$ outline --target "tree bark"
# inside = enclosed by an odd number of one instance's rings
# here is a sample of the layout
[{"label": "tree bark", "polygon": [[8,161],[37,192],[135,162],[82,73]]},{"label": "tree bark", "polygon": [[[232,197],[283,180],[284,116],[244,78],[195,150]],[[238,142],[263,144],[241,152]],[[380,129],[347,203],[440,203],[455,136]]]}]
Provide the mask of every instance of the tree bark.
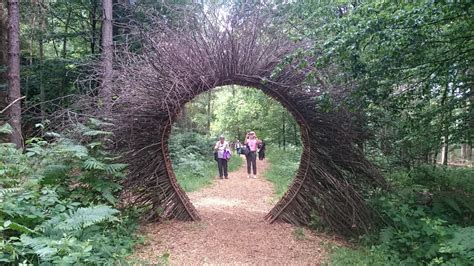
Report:
[{"label": "tree bark", "polygon": [[[71,18],[72,12],[72,7],[68,8],[68,13],[64,27],[64,32],[62,50],[61,57],[66,60],[67,54],[67,35],[69,30],[69,26]],[[64,65],[64,67],[63,71],[64,71],[62,79],[62,84],[59,97],[64,97],[65,93],[68,81],[66,65]]]},{"label": "tree bark", "polygon": [[282,111],[282,138],[283,144],[282,142],[283,148],[285,151],[286,149],[286,125],[285,112]]},{"label": "tree bark", "polygon": [[439,129],[440,139],[442,138],[443,139],[441,147],[441,164],[446,165],[448,160],[447,157],[447,146],[446,129],[447,125],[446,110],[446,103],[448,95],[449,85],[449,73],[446,78],[446,84],[444,88],[441,100],[441,120]]},{"label": "tree bark", "polygon": [[[20,40],[19,36],[20,30],[20,23],[19,0],[8,0],[8,51],[9,56],[8,61],[8,74],[9,96],[9,102],[11,103],[20,98],[21,98],[20,75]],[[10,124],[13,129],[10,140],[13,143],[19,148],[23,148],[23,142],[21,124],[21,101],[17,101],[9,108],[9,116]]]},{"label": "tree bark", "polygon": [[107,112],[110,111],[112,100],[112,81],[113,71],[112,67],[113,57],[113,24],[112,26],[113,5],[112,0],[103,0],[102,3],[103,14],[102,35],[102,73],[101,86],[100,90],[99,95],[103,103],[103,110]]},{"label": "tree bark", "polygon": [[[33,67],[33,47],[35,38],[36,28],[36,13],[37,5],[36,1],[31,1],[30,4],[30,24],[31,30],[30,28],[29,45],[29,69],[31,70]],[[26,98],[25,104],[25,108],[27,108],[27,102],[30,85],[29,86],[29,82],[30,78],[28,74],[26,77],[26,82],[24,91],[25,93],[25,100]]]},{"label": "tree bark", "polygon": [[466,144],[466,153],[465,157],[466,161],[471,162],[472,160],[472,145],[468,144]]},{"label": "tree bark", "polygon": [[443,139],[442,156],[441,162],[443,165],[447,165],[448,163],[448,145],[449,145],[447,136],[444,136]]},{"label": "tree bark", "polygon": [[207,132],[206,134],[210,135],[211,117],[211,103],[212,97],[211,90],[208,90],[207,95],[208,93],[207,104]]},{"label": "tree bark", "polygon": [[97,0],[91,0],[91,11],[89,14],[90,18],[91,32],[90,46],[91,50],[91,54],[94,55],[97,41],[97,33],[96,35],[97,29],[97,14],[98,4]]},{"label": "tree bark", "polygon": [[[7,66],[8,62],[7,55],[8,48],[7,47],[7,34],[8,30],[7,23],[7,15],[3,1],[0,1],[0,110],[3,110],[9,103],[8,99],[8,95],[6,92],[7,85],[8,80],[7,75],[8,77]],[[0,117],[0,120],[5,121],[4,117]]]},{"label": "tree bark", "polygon": [[294,144],[295,146],[299,146],[299,143],[297,135],[297,123],[295,123],[297,122],[293,123],[293,130],[294,136],[293,134],[294,140]]},{"label": "tree bark", "polygon": [[43,4],[41,1],[36,4],[38,4],[39,26],[39,36],[38,40],[39,56],[39,63],[40,67],[39,74],[40,101],[41,120],[43,124],[46,115],[45,106],[46,97],[45,99],[44,76],[44,71],[43,73],[44,65],[44,36],[46,29],[46,25],[45,14]]}]

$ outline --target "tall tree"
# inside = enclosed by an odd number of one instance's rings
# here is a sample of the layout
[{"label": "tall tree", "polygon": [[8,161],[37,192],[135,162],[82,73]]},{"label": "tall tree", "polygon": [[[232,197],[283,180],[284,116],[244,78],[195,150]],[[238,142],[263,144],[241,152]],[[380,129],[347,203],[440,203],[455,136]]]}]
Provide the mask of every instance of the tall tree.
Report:
[{"label": "tall tree", "polygon": [[103,106],[104,110],[108,111],[110,107],[112,99],[112,85],[111,87],[113,71],[112,67],[113,55],[113,24],[112,26],[113,5],[112,0],[103,0],[102,3],[103,14],[102,35],[102,77],[100,90],[99,94],[103,102]]},{"label": "tall tree", "polygon": [[45,103],[46,99],[46,95],[44,83],[45,83],[44,78],[44,63],[45,59],[44,50],[44,38],[46,31],[46,18],[44,2],[41,0],[39,1],[35,0],[32,2],[36,3],[38,12],[39,24],[38,40],[39,58],[39,63],[40,67],[39,72],[40,100],[41,120],[44,121],[46,114],[46,108]]},{"label": "tall tree", "polygon": [[9,96],[9,101],[11,105],[9,111],[9,115],[10,123],[13,128],[13,132],[10,139],[12,143],[16,144],[18,148],[22,147],[21,111],[21,102],[20,79],[20,41],[19,37],[20,29],[19,25],[20,19],[19,0],[8,0],[8,49],[9,53],[8,64],[8,74]]},{"label": "tall tree", "polygon": [[91,33],[90,44],[91,54],[94,55],[97,41],[96,30],[97,32],[97,17],[98,1],[96,0],[90,0],[91,8],[89,12],[90,28],[90,35]]},{"label": "tall tree", "polygon": [[207,93],[207,130],[208,134],[210,134],[211,122],[211,111],[212,93],[210,89]]},{"label": "tall tree", "polygon": [[0,110],[3,110],[8,104],[8,98],[7,94],[4,94],[4,89],[7,88],[7,66],[6,68],[7,62],[7,33],[8,29],[7,28],[7,16],[3,1],[0,1]]}]

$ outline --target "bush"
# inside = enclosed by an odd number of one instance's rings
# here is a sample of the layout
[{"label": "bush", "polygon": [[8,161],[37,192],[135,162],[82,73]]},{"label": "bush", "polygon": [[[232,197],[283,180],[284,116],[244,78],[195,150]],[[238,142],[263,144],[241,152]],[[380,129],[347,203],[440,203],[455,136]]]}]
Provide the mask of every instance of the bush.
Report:
[{"label": "bush", "polygon": [[429,166],[421,166],[409,172],[401,170],[388,175],[394,186],[394,191],[389,193],[378,191],[372,194],[371,203],[381,216],[384,223],[380,230],[373,235],[364,237],[365,244],[360,250],[336,249],[331,259],[333,263],[343,265],[348,261],[344,258],[344,254],[349,254],[354,259],[355,265],[431,264],[466,265],[474,262],[474,242],[470,236],[474,235],[474,206],[472,184],[474,176],[472,169],[458,169],[436,168]]},{"label": "bush", "polygon": [[[81,126],[79,127],[85,142],[81,144],[55,134],[56,140],[50,143],[38,138],[29,140],[24,153],[16,149],[10,144],[0,144],[0,156],[9,155],[0,164],[0,230],[1,234],[0,251],[0,263],[5,264],[17,264],[21,263],[38,264],[111,264],[124,259],[130,252],[135,240],[132,233],[136,227],[136,211],[121,212],[115,208],[118,193],[121,189],[119,182],[124,176],[126,165],[114,163],[115,159],[104,151],[103,143],[109,133],[94,127]],[[95,119],[91,124],[98,123]]]}]

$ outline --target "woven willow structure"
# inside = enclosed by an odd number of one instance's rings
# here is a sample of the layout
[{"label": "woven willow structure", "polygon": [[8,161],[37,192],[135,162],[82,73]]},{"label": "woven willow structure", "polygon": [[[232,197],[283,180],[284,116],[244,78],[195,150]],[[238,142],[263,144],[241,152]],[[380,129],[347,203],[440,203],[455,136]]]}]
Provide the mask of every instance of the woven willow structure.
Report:
[{"label": "woven willow structure", "polygon": [[171,26],[161,18],[150,18],[151,25],[145,29],[140,25],[131,28],[130,40],[135,46],[125,44],[118,50],[114,64],[114,92],[117,96],[110,114],[117,124],[113,129],[119,150],[126,154],[125,160],[130,166],[130,172],[124,184],[124,188],[134,203],[146,209],[147,219],[152,221],[164,218],[187,220],[200,220],[199,214],[177,182],[173,171],[168,149],[168,141],[173,123],[185,104],[200,94],[216,87],[233,84],[259,89],[282,104],[296,119],[300,126],[303,149],[300,166],[289,190],[265,217],[269,222],[282,221],[300,225],[308,224],[311,215],[317,215],[322,223],[341,233],[350,234],[365,232],[371,228],[374,215],[361,196],[360,184],[385,185],[384,181],[377,171],[366,159],[356,144],[363,137],[354,121],[354,115],[341,108],[327,111],[316,108],[316,97],[329,90],[323,83],[309,84],[307,77],[311,70],[308,66],[302,67],[301,62],[315,62],[316,58],[305,57],[298,59],[289,57],[307,44],[293,42],[277,31],[274,25],[262,15],[247,15],[244,20],[241,15],[230,17],[225,25],[213,22],[208,17],[188,16],[184,24]]}]

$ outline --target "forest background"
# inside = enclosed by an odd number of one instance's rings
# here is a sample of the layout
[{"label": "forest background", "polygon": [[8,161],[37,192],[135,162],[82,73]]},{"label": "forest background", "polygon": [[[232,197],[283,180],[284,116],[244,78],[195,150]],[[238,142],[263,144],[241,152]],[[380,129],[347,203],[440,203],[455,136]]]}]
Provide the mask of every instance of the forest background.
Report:
[{"label": "forest background", "polygon": [[[312,46],[293,55],[302,58],[306,55],[317,56],[318,62],[308,62],[314,70],[307,82],[323,84],[334,90],[348,91],[343,107],[351,110],[364,122],[367,139],[359,148],[382,170],[393,186],[393,192],[369,191],[365,197],[379,212],[383,221],[373,233],[354,240],[359,249],[334,249],[333,263],[426,263],[471,263],[474,259],[474,241],[466,236],[474,234],[474,196],[472,161],[472,146],[474,126],[473,92],[474,26],[474,9],[471,1],[423,1],[399,3],[388,1],[276,1],[262,5],[252,1],[211,2],[138,0],[134,1],[113,1],[113,40],[116,45],[121,42],[123,26],[132,18],[146,23],[146,14],[152,10],[179,26],[181,8],[192,7],[201,10],[212,7],[230,11],[234,8],[255,9],[272,14],[275,22],[292,40],[309,42]],[[118,155],[109,153],[107,122],[90,119],[74,128],[58,132],[53,118],[57,112],[66,109],[80,115],[80,110],[71,109],[78,94],[99,94],[100,84],[94,81],[84,82],[90,74],[90,65],[98,61],[102,52],[103,0],[39,0],[21,1],[19,8],[20,64],[20,92],[9,83],[9,36],[7,4],[14,5],[20,1],[0,1],[0,110],[2,141],[16,144],[2,144],[0,151],[0,199],[1,261],[6,263],[31,262],[73,263],[78,262],[109,262],[125,259],[138,239],[127,233],[135,228],[139,210],[120,208],[120,181],[126,173],[126,166],[115,162]],[[188,104],[174,127],[171,150],[176,173],[189,181],[189,164],[205,169],[209,168],[210,146],[222,132],[231,140],[242,139],[246,130],[251,129],[266,141],[273,153],[269,154],[272,164],[289,168],[276,170],[272,180],[284,178],[283,192],[298,164],[300,143],[298,125],[282,106],[255,90],[228,86],[200,96]],[[328,93],[314,99],[316,109],[330,110],[336,101]],[[8,122],[21,117],[21,132],[12,129]],[[312,225],[315,230],[326,230],[316,216]],[[188,190],[198,189],[212,180],[190,185]],[[209,172],[197,178],[209,178]]]}]

